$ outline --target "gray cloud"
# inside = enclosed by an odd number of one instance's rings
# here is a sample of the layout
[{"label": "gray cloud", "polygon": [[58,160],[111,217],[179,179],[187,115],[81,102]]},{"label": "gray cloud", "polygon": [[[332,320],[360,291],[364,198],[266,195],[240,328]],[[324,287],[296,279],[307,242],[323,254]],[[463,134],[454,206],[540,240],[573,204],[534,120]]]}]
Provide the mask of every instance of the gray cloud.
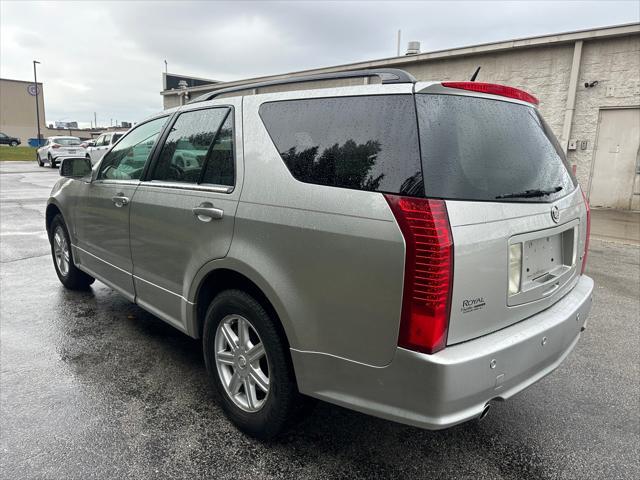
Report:
[{"label": "gray cloud", "polygon": [[41,60],[39,78],[44,80],[47,120],[75,120],[88,122],[96,110],[103,125],[113,119],[135,121],[161,108],[160,90],[164,59],[168,60],[171,72],[228,80],[391,56],[395,54],[396,30],[402,28],[404,49],[407,40],[420,40],[424,50],[434,50],[527,36],[640,21],[640,8],[636,1],[600,2],[592,1],[446,2],[164,2],[50,2],[46,3],[4,2],[0,3],[0,73],[3,77],[31,79],[31,59]]}]

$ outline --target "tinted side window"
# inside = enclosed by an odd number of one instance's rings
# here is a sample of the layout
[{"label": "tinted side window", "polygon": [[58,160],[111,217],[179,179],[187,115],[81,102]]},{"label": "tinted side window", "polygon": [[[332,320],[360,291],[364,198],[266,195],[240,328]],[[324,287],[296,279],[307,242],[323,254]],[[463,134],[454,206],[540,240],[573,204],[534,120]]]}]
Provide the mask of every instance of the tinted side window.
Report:
[{"label": "tinted side window", "polygon": [[199,183],[205,163],[211,158],[212,154],[216,153],[214,142],[218,133],[222,130],[221,126],[229,112],[229,108],[213,108],[186,112],[180,114],[174,124],[163,146],[150,179],[177,182]]},{"label": "tinted side window", "polygon": [[138,126],[127,134],[103,159],[100,166],[100,170],[97,179],[108,179],[135,180],[139,179],[146,162],[153,148],[153,146],[168,117],[161,117]]},{"label": "tinted side window", "polygon": [[234,156],[233,147],[233,116],[229,114],[220,129],[213,144],[210,149],[201,183],[210,184],[232,186],[235,184]]},{"label": "tinted side window", "polygon": [[411,95],[394,95],[390,96],[365,96],[295,100],[265,103],[260,107],[260,115],[278,151],[293,176],[298,180],[309,183],[353,189],[417,195],[423,194],[415,105]]}]

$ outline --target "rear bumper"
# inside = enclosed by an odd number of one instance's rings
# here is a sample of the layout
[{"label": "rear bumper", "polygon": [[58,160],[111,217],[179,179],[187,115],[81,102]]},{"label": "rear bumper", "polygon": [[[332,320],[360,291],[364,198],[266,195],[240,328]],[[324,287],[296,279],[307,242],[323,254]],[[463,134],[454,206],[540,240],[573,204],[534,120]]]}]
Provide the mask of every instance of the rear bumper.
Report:
[{"label": "rear bumper", "polygon": [[399,348],[390,364],[383,367],[374,367],[323,354],[291,350],[300,391],[309,395],[369,414],[395,421],[429,429],[446,428],[479,417],[488,401],[499,399],[506,400],[556,369],[577,343],[591,307],[593,279],[582,275],[572,291],[554,305],[536,315],[497,332],[447,348],[433,355],[427,355]]},{"label": "rear bumper", "polygon": [[85,157],[86,153],[83,151],[79,151],[78,153],[74,154],[61,154],[54,156],[52,154],[52,160],[55,162],[59,162],[65,159],[66,158],[74,158]]}]

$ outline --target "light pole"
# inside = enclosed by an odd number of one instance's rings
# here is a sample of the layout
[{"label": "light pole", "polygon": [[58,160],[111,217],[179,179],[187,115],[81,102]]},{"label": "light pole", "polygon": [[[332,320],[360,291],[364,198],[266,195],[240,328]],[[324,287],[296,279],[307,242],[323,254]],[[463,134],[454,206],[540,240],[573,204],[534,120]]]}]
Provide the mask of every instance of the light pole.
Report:
[{"label": "light pole", "polygon": [[39,113],[38,90],[37,78],[36,69],[36,64],[40,64],[40,61],[33,60],[34,77],[35,89],[36,113],[37,131],[37,146],[40,147],[40,139],[41,135],[40,128]]}]

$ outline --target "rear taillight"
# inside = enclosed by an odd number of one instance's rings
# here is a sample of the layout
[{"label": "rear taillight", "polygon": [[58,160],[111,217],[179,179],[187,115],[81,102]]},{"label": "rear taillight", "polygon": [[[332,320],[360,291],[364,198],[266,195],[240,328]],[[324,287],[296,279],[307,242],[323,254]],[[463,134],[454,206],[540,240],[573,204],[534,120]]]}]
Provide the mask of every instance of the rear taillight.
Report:
[{"label": "rear taillight", "polygon": [[581,192],[584,200],[584,204],[586,209],[586,234],[584,250],[582,264],[581,274],[584,274],[586,267],[587,261],[587,257],[589,245],[590,233],[590,225],[591,223],[589,202],[581,188]]},{"label": "rear taillight", "polygon": [[446,345],[450,309],[453,274],[453,241],[445,202],[441,200],[413,198],[386,194],[385,197],[394,215],[404,237],[406,245],[405,271],[402,310],[398,345],[404,348],[431,354],[443,349]]},{"label": "rear taillight", "polygon": [[57,149],[61,147],[61,145],[57,144],[52,144],[52,146],[50,146],[54,149]]},{"label": "rear taillight", "polygon": [[442,82],[443,87],[466,90],[512,98],[530,103],[536,105],[540,104],[537,98],[525,91],[511,87],[502,85],[478,82]]}]

